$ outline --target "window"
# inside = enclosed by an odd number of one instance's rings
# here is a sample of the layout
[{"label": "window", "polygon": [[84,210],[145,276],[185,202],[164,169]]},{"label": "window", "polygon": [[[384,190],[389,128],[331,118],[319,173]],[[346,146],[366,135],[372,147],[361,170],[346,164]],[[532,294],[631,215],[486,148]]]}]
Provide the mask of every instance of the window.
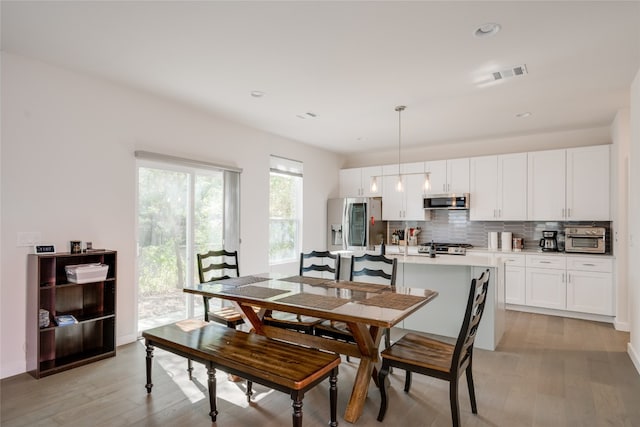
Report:
[{"label": "window", "polygon": [[270,166],[270,226],[269,259],[271,264],[297,261],[300,253],[302,234],[302,199],[303,177],[303,163],[271,155]]},{"label": "window", "polygon": [[239,222],[238,208],[239,202],[239,173],[222,169],[209,165],[142,152],[136,152],[138,176],[138,211],[137,215],[138,231],[137,283],[138,289],[138,331],[190,317],[203,315],[202,299],[183,292],[185,283],[199,283],[196,254],[224,247],[229,250],[238,250]]}]

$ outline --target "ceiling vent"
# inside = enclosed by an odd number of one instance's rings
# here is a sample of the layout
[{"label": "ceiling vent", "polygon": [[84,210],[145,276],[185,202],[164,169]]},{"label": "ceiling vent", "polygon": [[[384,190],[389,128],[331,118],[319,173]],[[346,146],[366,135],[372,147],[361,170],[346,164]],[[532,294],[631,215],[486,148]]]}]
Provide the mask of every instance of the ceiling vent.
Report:
[{"label": "ceiling vent", "polygon": [[506,79],[525,75],[528,73],[527,70],[526,65],[522,64],[522,65],[515,66],[510,68],[495,72],[492,73],[492,77],[494,81],[497,81]]}]

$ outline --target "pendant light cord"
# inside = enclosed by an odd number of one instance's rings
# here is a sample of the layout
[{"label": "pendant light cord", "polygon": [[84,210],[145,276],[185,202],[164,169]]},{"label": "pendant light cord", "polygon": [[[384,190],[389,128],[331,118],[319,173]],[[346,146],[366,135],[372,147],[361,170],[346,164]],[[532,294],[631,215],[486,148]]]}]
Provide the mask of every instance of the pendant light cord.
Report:
[{"label": "pendant light cord", "polygon": [[398,124],[399,122],[398,131],[398,176],[400,179],[401,173],[401,127],[402,129],[401,122],[401,115],[402,111],[407,107],[400,105],[402,106],[397,106],[394,110],[398,112]]}]

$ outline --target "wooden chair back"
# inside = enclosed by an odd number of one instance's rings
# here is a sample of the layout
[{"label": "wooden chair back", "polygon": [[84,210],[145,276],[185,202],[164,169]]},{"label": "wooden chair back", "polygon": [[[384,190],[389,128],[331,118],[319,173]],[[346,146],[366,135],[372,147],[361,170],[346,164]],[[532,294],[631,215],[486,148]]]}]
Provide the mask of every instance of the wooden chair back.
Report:
[{"label": "wooden chair back", "polygon": [[485,270],[479,278],[472,280],[466,310],[461,329],[457,339],[452,359],[451,372],[455,374],[454,378],[457,378],[457,373],[466,367],[471,360],[475,338],[480,321],[484,312],[489,282],[490,270]]},{"label": "wooden chair back", "polygon": [[[312,251],[308,253],[301,253],[300,258],[299,275],[304,277],[305,273],[314,272],[329,272],[334,274],[334,280],[338,280],[340,272],[340,256],[326,251]],[[312,262],[306,265],[305,261]],[[327,262],[327,259],[332,260]],[[319,260],[318,264],[315,263]]]},{"label": "wooden chair back", "polygon": [[353,281],[355,277],[363,276],[374,277],[378,277],[382,279],[386,282],[393,288],[395,288],[397,267],[397,259],[393,258],[388,258],[383,255],[374,255],[366,254],[362,256],[352,256],[351,260],[350,281]]},{"label": "wooden chair back", "polygon": [[236,251],[231,252],[223,249],[208,252],[203,254],[197,254],[197,259],[199,278],[201,283],[218,280],[227,279],[231,277],[239,277],[238,252]]}]

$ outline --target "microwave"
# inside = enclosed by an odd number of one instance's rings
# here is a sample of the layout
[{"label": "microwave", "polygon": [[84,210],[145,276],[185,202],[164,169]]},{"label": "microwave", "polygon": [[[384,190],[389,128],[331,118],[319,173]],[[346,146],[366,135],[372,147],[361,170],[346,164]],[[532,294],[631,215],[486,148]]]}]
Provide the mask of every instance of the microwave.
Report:
[{"label": "microwave", "polygon": [[463,193],[461,194],[434,194],[425,196],[423,202],[423,206],[425,210],[447,209],[452,210],[462,210],[469,209],[469,193]]},{"label": "microwave", "polygon": [[606,250],[606,229],[603,227],[567,227],[565,230],[565,252],[574,253],[589,253],[604,254]]}]

